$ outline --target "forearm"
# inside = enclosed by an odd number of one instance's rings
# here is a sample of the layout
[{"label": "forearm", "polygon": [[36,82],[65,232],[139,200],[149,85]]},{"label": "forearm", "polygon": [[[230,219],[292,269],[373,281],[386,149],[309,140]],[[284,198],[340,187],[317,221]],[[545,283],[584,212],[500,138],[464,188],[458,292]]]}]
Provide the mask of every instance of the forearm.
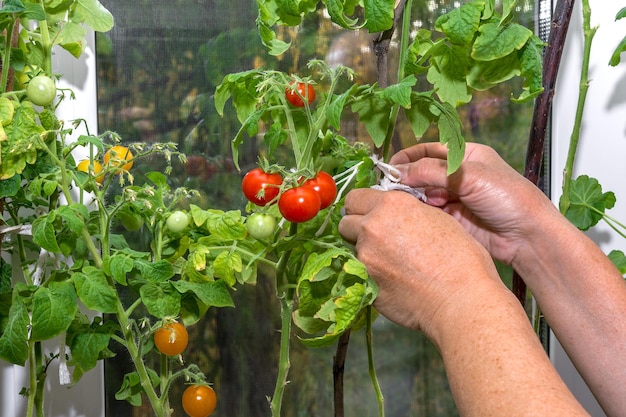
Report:
[{"label": "forearm", "polygon": [[446,326],[439,338],[441,350],[453,394],[461,415],[465,417],[505,416],[509,417],[528,416],[539,417],[543,416],[560,417],[588,416],[584,410],[571,394],[554,369],[532,329],[525,313],[515,298],[507,290],[495,289],[484,293],[479,302],[469,299],[467,308],[461,306],[459,311],[447,320],[455,324]]},{"label": "forearm", "polygon": [[529,241],[529,245],[522,250],[516,258],[513,266],[524,279],[537,301],[548,323],[607,414],[611,416],[623,416],[626,409],[626,397],[622,389],[626,384],[626,295],[626,285],[621,275],[595,243],[569,223],[566,219],[554,217],[538,220],[543,231]]}]

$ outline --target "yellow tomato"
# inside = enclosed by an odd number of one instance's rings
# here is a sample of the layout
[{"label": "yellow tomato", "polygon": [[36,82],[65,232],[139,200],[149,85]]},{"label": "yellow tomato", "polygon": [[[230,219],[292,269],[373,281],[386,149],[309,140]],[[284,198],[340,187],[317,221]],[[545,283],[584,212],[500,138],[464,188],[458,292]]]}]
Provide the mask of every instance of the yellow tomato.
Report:
[{"label": "yellow tomato", "polygon": [[105,153],[103,160],[105,165],[111,165],[115,167],[121,167],[122,170],[128,171],[132,168],[133,164],[132,160],[133,156],[131,152],[127,147],[120,145],[115,145]]},{"label": "yellow tomato", "polygon": [[[102,165],[97,161],[93,161],[93,173],[96,177],[96,181],[101,184],[104,179],[104,175],[101,175],[102,169]],[[77,166],[78,170],[89,174],[89,168],[90,160],[86,159],[80,161]]]}]

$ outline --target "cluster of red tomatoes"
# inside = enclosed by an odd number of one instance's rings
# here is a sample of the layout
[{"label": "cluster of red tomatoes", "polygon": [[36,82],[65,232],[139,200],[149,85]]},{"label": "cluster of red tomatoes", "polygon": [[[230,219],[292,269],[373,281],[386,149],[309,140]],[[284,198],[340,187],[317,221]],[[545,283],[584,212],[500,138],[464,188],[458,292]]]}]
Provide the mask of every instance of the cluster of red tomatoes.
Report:
[{"label": "cluster of red tomatoes", "polygon": [[[186,388],[182,397],[182,406],[186,413],[191,417],[207,417],[212,414],[217,404],[217,397],[215,392],[210,386],[202,384],[193,384]],[[154,332],[154,342],[157,349],[163,354],[169,356],[177,356],[183,353],[187,346],[189,337],[186,329],[183,324],[175,321],[166,323]]]},{"label": "cluster of red tomatoes", "polygon": [[277,202],[280,213],[287,221],[298,223],[305,222],[315,217],[319,211],[328,207],[333,203],[337,195],[337,187],[333,177],[324,171],[320,171],[316,177],[307,180],[300,184],[281,193],[281,186],[283,182],[282,176],[277,173],[268,173],[259,168],[254,168],[244,176],[242,183],[242,189],[245,196],[249,201],[259,206],[263,206]]}]

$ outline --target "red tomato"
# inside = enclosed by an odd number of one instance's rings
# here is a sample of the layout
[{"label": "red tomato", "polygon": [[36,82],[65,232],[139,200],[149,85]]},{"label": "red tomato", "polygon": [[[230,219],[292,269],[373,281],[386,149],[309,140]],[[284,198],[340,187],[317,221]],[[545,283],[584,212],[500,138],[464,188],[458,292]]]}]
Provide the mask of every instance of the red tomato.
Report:
[{"label": "red tomato", "polygon": [[303,98],[305,98],[310,105],[315,99],[316,93],[313,85],[306,83],[298,82],[296,88],[297,89],[286,88],[285,93],[286,98],[288,102],[292,105],[296,107],[304,107],[305,105]]},{"label": "red tomato", "polygon": [[165,325],[154,332],[154,343],[158,350],[162,353],[169,356],[176,356],[182,353],[186,348],[188,344],[188,333],[185,327],[180,322],[166,323]]},{"label": "red tomato", "polygon": [[313,218],[319,212],[321,205],[319,194],[313,188],[309,187],[300,186],[288,190],[283,193],[279,199],[278,206],[280,212],[286,220],[296,223],[305,222]]},{"label": "red tomato", "polygon": [[254,168],[245,175],[242,181],[242,189],[243,193],[248,200],[253,203],[260,206],[264,206],[277,197],[279,193],[279,188],[282,183],[282,178],[280,174],[276,173],[266,173],[260,168]]},{"label": "red tomato", "polygon": [[182,402],[184,411],[191,417],[208,417],[214,410],[217,404],[217,397],[214,390],[210,387],[206,385],[191,385],[183,391]]},{"label": "red tomato", "polygon": [[308,180],[302,185],[313,188],[319,194],[321,202],[321,209],[324,209],[330,206],[334,201],[337,195],[337,187],[333,177],[324,171],[320,171],[318,175],[314,178]]}]

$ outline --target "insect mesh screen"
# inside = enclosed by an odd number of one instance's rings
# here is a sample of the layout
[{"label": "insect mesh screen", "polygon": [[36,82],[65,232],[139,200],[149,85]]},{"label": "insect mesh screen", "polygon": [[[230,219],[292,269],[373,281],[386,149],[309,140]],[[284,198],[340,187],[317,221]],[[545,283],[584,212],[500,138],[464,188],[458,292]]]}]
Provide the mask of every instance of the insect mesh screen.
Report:
[{"label": "insect mesh screen", "polygon": [[[97,34],[98,107],[100,131],[113,130],[128,142],[175,142],[188,158],[188,164],[174,163],[169,185],[195,188],[201,193],[193,202],[204,208],[243,209],[246,203],[241,193],[241,173],[234,169],[231,157],[230,142],[239,128],[235,115],[227,113],[221,118],[215,112],[212,95],[225,74],[263,66],[290,73],[305,71],[308,59],[321,58],[353,68],[358,74],[357,82],[371,83],[377,80],[376,58],[373,52],[371,35],[362,31],[342,31],[322,11],[308,17],[291,49],[281,57],[270,57],[260,43],[255,21],[257,13],[255,0],[138,0],[132,1],[100,0],[115,16],[116,24],[111,33]],[[278,306],[271,280],[260,276],[256,286],[246,286],[233,293],[236,309],[210,309],[203,320],[189,329],[191,343],[185,355],[187,361],[197,363],[214,386],[219,398],[215,416],[242,417],[269,416],[267,397],[273,394],[279,334]],[[374,345],[377,370],[385,399],[387,417],[458,415],[450,393],[441,360],[435,348],[420,334],[403,329],[379,317],[374,324]],[[490,91],[477,94],[474,101],[460,110],[467,140],[485,142],[494,147],[518,169],[522,169],[532,106],[514,105],[509,102],[511,91],[520,86],[507,84]],[[333,414],[333,375],[332,364],[335,347],[316,349],[305,348],[294,338],[290,376],[283,404],[283,416],[328,416]],[[365,339],[362,330],[351,335],[345,371],[345,417],[376,416],[378,411],[368,373]],[[117,357],[106,362],[107,416],[152,416],[149,406],[134,408],[115,398],[124,374],[131,371],[130,361],[120,352]],[[433,28],[435,18],[461,4],[453,1],[413,0],[413,29]],[[241,151],[240,160],[243,173],[256,164],[259,146],[251,139]],[[364,130],[357,122],[348,120],[342,127],[342,134],[354,140],[368,140]],[[534,29],[535,2],[521,1],[518,7],[524,24]],[[179,416],[184,415],[179,404],[184,382],[180,380],[172,386],[171,406]],[[153,160],[135,167],[133,173],[139,182],[142,172],[165,169],[160,160]],[[405,121],[399,120],[399,146],[407,146],[415,142]],[[130,242],[138,248],[149,244],[149,236]],[[397,56],[397,43],[393,39],[390,54],[393,63]],[[437,140],[436,131],[428,131],[422,140]],[[293,36],[296,29],[280,29],[279,34]]]}]

